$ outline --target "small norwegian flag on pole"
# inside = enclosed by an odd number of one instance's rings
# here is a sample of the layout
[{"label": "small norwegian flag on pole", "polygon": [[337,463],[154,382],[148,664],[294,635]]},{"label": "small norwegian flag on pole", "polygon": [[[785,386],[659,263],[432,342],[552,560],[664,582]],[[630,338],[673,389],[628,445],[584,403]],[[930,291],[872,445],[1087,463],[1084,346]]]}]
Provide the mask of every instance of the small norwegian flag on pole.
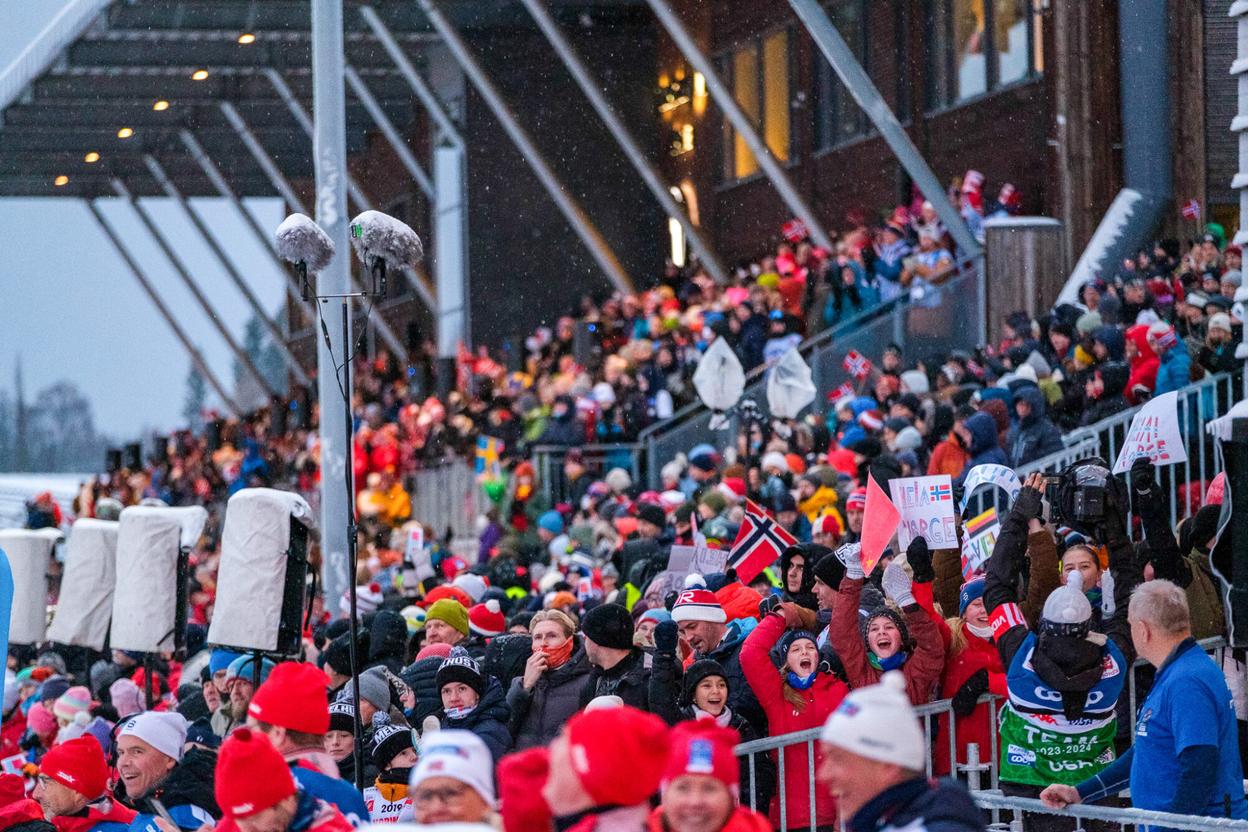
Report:
[{"label": "small norwegian flag on pole", "polygon": [[843,367],[854,379],[861,380],[867,378],[870,374],[872,367],[872,362],[856,350],[850,350],[846,355],[843,361]]},{"label": "small norwegian flag on pole", "polygon": [[1190,199],[1183,204],[1181,211],[1182,217],[1187,220],[1194,221],[1199,221],[1201,214],[1201,208],[1199,202],[1195,199]]},{"label": "small norwegian flag on pole", "polygon": [[781,230],[782,234],[788,242],[795,245],[801,242],[809,236],[808,228],[803,221],[797,218],[795,218],[783,223]]},{"label": "small norwegian flag on pole", "polygon": [[738,578],[746,584],[778,559],[788,547],[798,545],[798,541],[755,503],[747,499],[745,515],[738,534],[729,552],[726,566],[735,570]]},{"label": "small norwegian flag on pole", "polygon": [[852,397],[856,395],[855,389],[849,382],[845,382],[837,388],[829,392],[827,396],[827,400],[833,403],[837,402],[846,397]]}]

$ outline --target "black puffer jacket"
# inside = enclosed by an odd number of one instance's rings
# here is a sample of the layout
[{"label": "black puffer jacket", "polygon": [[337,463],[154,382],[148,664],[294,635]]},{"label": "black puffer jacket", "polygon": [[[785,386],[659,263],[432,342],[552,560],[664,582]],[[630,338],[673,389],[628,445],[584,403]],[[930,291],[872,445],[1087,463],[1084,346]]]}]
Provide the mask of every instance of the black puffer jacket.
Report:
[{"label": "black puffer jacket", "polygon": [[609,695],[619,696],[625,704],[638,709],[648,711],[648,656],[639,649],[633,649],[629,655],[608,671],[594,666],[589,674],[589,679],[581,693],[579,705],[583,708],[589,701],[598,696]]},{"label": "black puffer jacket", "polygon": [[512,680],[506,697],[512,709],[511,733],[515,737],[515,750],[548,745],[558,734],[564,724],[580,707],[581,696],[590,679],[590,666],[583,647],[578,647],[566,663],[543,674],[531,691],[523,688],[523,674]]},{"label": "black puffer jacket", "polygon": [[496,762],[511,749],[512,738],[508,728],[511,712],[501,685],[493,677],[488,677],[487,687],[478,704],[470,713],[460,719],[452,719],[443,714],[441,722],[444,729],[458,729],[470,731],[480,737],[490,751]]},{"label": "black puffer jacket", "polygon": [[509,690],[514,679],[523,675],[527,661],[532,652],[531,637],[526,634],[505,634],[491,639],[487,647],[482,668],[483,672],[497,679],[505,690]]},{"label": "black puffer jacket", "polygon": [[411,723],[420,727],[426,717],[440,712],[442,707],[440,695],[436,680],[436,672],[446,658],[439,656],[430,656],[415,662],[402,670],[400,677],[412,690],[416,698],[416,704],[411,717]]}]

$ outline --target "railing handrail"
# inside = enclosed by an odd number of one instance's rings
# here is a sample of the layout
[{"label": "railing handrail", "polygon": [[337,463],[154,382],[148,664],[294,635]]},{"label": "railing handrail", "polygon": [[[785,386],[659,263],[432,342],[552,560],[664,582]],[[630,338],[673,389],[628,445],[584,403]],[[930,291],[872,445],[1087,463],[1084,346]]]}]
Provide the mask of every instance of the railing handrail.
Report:
[{"label": "railing handrail", "polygon": [[971,797],[980,808],[1019,811],[1110,822],[1124,825],[1161,827],[1202,832],[1233,830],[1237,832],[1248,832],[1248,820],[1243,820],[1171,813],[1144,809],[1111,807],[1088,804],[1073,804],[1059,810],[1045,806],[1039,799],[1007,796],[998,790],[971,791]]},{"label": "railing handrail", "polygon": [[70,0],[0,73],[0,113],[16,101],[22,91],[48,69],[61,51],[82,35],[98,15],[111,4],[114,0]]}]

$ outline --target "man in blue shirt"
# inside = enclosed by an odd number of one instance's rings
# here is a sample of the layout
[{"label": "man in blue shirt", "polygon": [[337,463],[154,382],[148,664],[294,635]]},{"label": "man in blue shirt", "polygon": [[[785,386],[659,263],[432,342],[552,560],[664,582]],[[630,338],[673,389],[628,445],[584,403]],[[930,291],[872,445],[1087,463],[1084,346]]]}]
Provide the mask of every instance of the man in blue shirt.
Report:
[{"label": "man in blue shirt", "polygon": [[1138,808],[1184,814],[1243,819],[1248,817],[1232,697],[1220,668],[1200,649],[1191,634],[1189,609],[1184,591],[1169,581],[1155,580],[1140,585],[1132,595],[1128,611],[1132,639],[1139,656],[1158,669],[1153,686],[1138,711],[1135,742],[1125,754],[1093,778],[1076,786],[1050,785],[1041,794],[1041,801],[1053,808],[1098,800],[1130,786],[1132,804]]}]

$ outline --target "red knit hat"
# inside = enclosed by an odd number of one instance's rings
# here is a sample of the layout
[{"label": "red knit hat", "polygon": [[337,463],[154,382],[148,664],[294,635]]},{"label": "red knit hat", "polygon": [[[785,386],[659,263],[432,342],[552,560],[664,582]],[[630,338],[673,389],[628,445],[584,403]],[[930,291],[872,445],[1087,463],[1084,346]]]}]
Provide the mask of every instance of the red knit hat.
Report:
[{"label": "red knit hat", "polygon": [[865,511],[867,490],[864,488],[858,488],[853,490],[847,499],[846,504],[846,510],[854,510]]},{"label": "red knit hat", "polygon": [[725,623],[727,619],[726,615],[716,595],[704,587],[686,589],[678,595],[671,612],[673,620],[677,622],[688,621],[702,621],[716,623]]},{"label": "red knit hat", "polygon": [[508,830],[551,829],[553,821],[551,810],[542,796],[542,791],[549,775],[549,749],[545,747],[536,747],[505,756],[498,763],[498,780],[503,828]]},{"label": "red knit hat", "polygon": [[328,690],[329,680],[323,671],[308,663],[284,662],[275,666],[264,683],[256,690],[248,709],[248,714],[261,722],[308,734],[323,735],[329,730]]},{"label": "red knit hat", "polygon": [[63,743],[50,749],[40,761],[40,773],[77,792],[91,802],[102,796],[108,786],[109,769],[100,744],[93,736],[83,736]]},{"label": "red knit hat", "polygon": [[628,706],[622,706],[583,711],[572,717],[566,725],[571,765],[582,786],[597,805],[633,806],[644,802],[657,790],[667,753],[667,726],[660,718]]},{"label": "red knit hat", "polygon": [[431,590],[416,605],[426,609],[439,600],[447,598],[457,601],[467,609],[473,605],[473,601],[466,591],[450,584],[442,584]]},{"label": "red knit hat", "polygon": [[485,602],[474,605],[468,610],[469,627],[471,632],[486,637],[492,637],[500,635],[506,630],[506,619],[502,612],[499,602],[495,599],[491,599]]},{"label": "red knit hat", "polygon": [[296,783],[288,765],[266,736],[245,727],[235,730],[223,743],[219,752],[215,772],[215,794],[217,802],[227,818],[246,817],[269,808],[296,793]]},{"label": "red knit hat", "polygon": [[739,734],[735,729],[719,726],[712,718],[680,722],[671,731],[667,760],[661,780],[664,789],[674,780],[685,775],[702,775],[712,777],[724,784],[736,798],[738,792],[741,769],[732,749],[740,742]]}]

